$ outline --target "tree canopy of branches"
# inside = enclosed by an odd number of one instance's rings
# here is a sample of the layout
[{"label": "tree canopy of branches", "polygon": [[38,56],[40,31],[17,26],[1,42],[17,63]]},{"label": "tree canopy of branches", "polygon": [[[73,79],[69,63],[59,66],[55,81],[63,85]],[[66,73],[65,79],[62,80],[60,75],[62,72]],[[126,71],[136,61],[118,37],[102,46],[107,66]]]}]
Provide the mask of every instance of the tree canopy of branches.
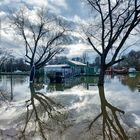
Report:
[{"label": "tree canopy of branches", "polygon": [[65,35],[66,29],[68,26],[58,18],[54,17],[53,15],[48,12],[47,13],[44,9],[38,10],[35,12],[30,11],[25,7],[24,7],[15,12],[11,15],[9,16],[10,20],[11,21],[16,33],[19,38],[23,38],[21,39],[24,40],[25,48],[25,54],[26,62],[30,65],[31,69],[34,65],[35,67],[35,69],[39,69],[52,59],[56,54],[60,53],[64,49],[60,46],[63,45],[65,42],[66,44]]},{"label": "tree canopy of branches", "polygon": [[[101,68],[98,85],[103,85],[104,83],[104,78],[105,70],[109,67],[123,60],[118,58],[118,55],[120,51],[126,42],[134,28],[139,24],[140,20],[140,2],[137,0],[85,0],[88,4],[93,10],[95,18],[96,21],[92,21],[92,22],[86,32],[87,39],[89,43],[93,48],[99,55],[101,59]],[[110,57],[108,62],[107,63],[107,59],[109,56],[112,52],[112,56]]]}]

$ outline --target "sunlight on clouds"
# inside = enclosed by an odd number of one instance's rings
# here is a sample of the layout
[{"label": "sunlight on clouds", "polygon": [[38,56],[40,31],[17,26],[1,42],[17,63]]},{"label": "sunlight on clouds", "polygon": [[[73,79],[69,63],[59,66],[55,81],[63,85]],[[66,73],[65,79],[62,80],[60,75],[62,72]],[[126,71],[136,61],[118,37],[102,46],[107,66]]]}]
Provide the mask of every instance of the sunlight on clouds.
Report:
[{"label": "sunlight on clouds", "polygon": [[68,53],[69,57],[80,56],[81,56],[84,51],[88,49],[91,49],[89,48],[91,47],[86,44],[71,44],[73,45],[69,45],[65,47],[69,49],[69,55]]},{"label": "sunlight on clouds", "polygon": [[74,15],[74,20],[78,22],[82,20],[81,19],[78,15]]},{"label": "sunlight on clouds", "polygon": [[2,11],[0,13],[0,18],[6,16],[6,13]]}]

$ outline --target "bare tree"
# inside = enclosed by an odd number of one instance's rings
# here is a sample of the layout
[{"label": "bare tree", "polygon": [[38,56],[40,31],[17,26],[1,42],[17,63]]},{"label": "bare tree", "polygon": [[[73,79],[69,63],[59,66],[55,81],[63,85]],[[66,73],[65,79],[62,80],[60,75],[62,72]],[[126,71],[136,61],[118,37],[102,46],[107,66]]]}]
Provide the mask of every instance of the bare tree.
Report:
[{"label": "bare tree", "polygon": [[16,32],[16,34],[24,40],[25,48],[25,55],[26,61],[30,66],[31,70],[30,81],[33,81],[34,74],[34,70],[42,67],[48,62],[57,54],[63,51],[63,49],[61,45],[67,42],[65,40],[66,24],[59,19],[53,16],[48,12],[47,13],[44,9],[36,11],[37,12],[33,13],[26,8],[25,7],[20,9],[11,15],[9,17]]},{"label": "bare tree", "polygon": [[[99,55],[101,59],[101,68],[98,85],[104,85],[104,78],[105,70],[109,67],[123,60],[123,58],[119,59],[118,55],[120,51],[126,42],[134,28],[139,24],[140,20],[140,2],[137,0],[85,0],[90,6],[93,10],[95,18],[96,21],[92,21],[87,31],[86,32],[88,42]],[[111,57],[109,58],[110,53],[112,53]],[[107,60],[108,57],[109,59],[108,63]]]}]

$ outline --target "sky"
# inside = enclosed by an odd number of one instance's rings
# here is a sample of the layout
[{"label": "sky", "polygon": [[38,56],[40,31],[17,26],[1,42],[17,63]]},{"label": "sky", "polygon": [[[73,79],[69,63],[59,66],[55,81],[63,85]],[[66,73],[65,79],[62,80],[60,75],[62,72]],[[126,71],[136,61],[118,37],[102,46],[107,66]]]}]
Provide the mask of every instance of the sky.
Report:
[{"label": "sky", "polygon": [[[23,4],[26,5],[32,10],[36,9],[38,7],[43,8],[41,7],[46,7],[48,8],[50,12],[55,13],[55,15],[60,16],[67,20],[68,21],[76,23],[84,22],[88,17],[90,12],[88,11],[86,6],[83,4],[82,0],[0,0],[0,17],[1,21],[0,42],[0,47],[8,48],[12,50],[18,55],[24,55],[22,49],[22,44],[17,43],[16,37],[13,37],[12,34],[12,30],[10,30],[5,20],[6,13],[10,12],[9,11],[9,9],[15,10],[20,8]],[[79,56],[80,55],[88,48],[88,50],[92,48],[91,47],[84,44],[83,45],[80,41],[75,44],[74,44],[67,46],[70,49],[69,54],[68,56],[71,57]],[[78,37],[80,37],[79,34]],[[4,28],[4,32],[3,30]]]},{"label": "sky", "polygon": [[[10,8],[15,10],[18,9],[24,4],[24,5],[28,5],[29,9],[33,11],[34,10],[39,7],[42,8],[42,7],[46,7],[48,8],[50,12],[55,13],[55,15],[60,16],[67,20],[67,21],[72,22],[76,24],[79,24],[83,22],[86,22],[90,17],[91,10],[88,10],[91,8],[88,8],[86,4],[83,3],[83,0],[0,0],[0,17],[1,21],[0,40],[0,47],[7,48],[11,49],[15,54],[21,56],[19,55],[24,56],[23,49],[23,44],[18,42],[18,39],[14,36],[12,34],[12,30],[9,28],[7,23],[5,19],[6,13],[8,13]],[[79,42],[73,43],[72,44],[67,46],[69,48],[68,55],[69,57],[73,57],[81,55],[83,51],[84,52],[87,48],[87,52],[91,52],[87,54],[89,54],[89,57],[93,56],[93,51],[92,47],[87,44],[80,41],[80,38],[82,38],[82,36],[74,34],[79,38]],[[135,47],[134,49],[139,50],[139,47]],[[96,56],[95,54],[94,57]],[[4,28],[4,32],[3,30]]]}]

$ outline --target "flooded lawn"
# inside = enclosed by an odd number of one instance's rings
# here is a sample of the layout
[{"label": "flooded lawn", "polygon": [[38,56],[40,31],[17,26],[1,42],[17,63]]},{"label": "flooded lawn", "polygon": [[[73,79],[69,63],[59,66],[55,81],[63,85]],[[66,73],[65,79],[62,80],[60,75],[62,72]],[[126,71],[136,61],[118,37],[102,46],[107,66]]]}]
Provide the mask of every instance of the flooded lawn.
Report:
[{"label": "flooded lawn", "polygon": [[66,80],[66,82],[62,84],[47,84],[46,78],[41,78],[37,80],[35,85],[29,85],[29,78],[26,76],[13,76],[11,79],[11,76],[0,76],[0,139],[9,140],[23,139],[32,140],[40,140],[44,139],[51,140],[93,140],[112,139],[123,140],[127,139],[134,140],[140,140],[140,74],[135,75],[125,75],[105,76],[105,87],[97,87],[97,83],[98,77],[76,77],[72,79]]}]

